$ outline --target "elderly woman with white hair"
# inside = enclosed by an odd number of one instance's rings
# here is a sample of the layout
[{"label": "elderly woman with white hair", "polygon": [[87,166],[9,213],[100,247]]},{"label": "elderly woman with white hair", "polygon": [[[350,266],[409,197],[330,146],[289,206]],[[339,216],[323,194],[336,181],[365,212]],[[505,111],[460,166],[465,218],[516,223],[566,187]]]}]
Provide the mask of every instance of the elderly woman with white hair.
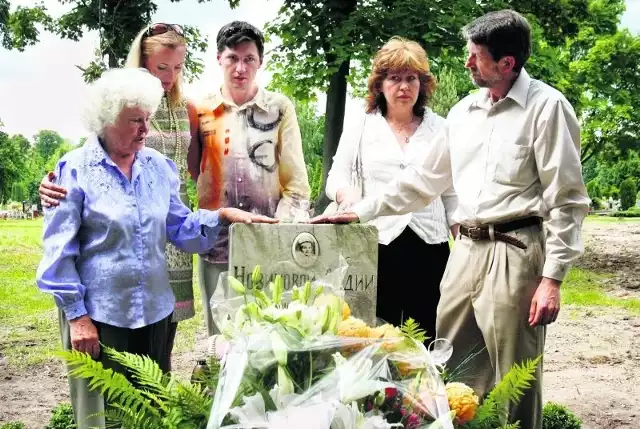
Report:
[{"label": "elderly woman with white hair", "polygon": [[[88,125],[93,133],[83,146],[68,153],[56,165],[56,181],[69,191],[57,207],[45,209],[43,239],[44,255],[37,272],[37,282],[40,289],[53,295],[59,310],[61,333],[64,347],[88,353],[106,367],[126,374],[123,368],[100,352],[100,344],[122,351],[149,356],[166,372],[169,358],[167,336],[175,300],[168,278],[164,249],[168,241],[189,254],[205,252],[214,245],[220,226],[235,222],[278,222],[273,219],[231,208],[223,208],[217,211],[199,210],[193,213],[181,200],[179,194],[180,178],[175,164],[156,150],[144,147],[150,121],[163,95],[162,82],[144,69],[127,68],[108,71],[91,86],[87,112]],[[85,380],[69,378],[71,398],[78,427],[104,427],[104,418],[92,415],[104,411],[104,400],[98,393],[89,390]]]}]

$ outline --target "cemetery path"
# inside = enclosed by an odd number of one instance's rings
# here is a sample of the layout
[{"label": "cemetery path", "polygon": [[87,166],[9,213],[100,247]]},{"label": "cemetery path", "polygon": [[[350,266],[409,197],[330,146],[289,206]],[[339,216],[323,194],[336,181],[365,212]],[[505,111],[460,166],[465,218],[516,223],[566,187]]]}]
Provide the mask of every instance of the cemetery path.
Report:
[{"label": "cemetery path", "polygon": [[640,264],[640,222],[633,222],[610,223],[598,222],[586,222],[584,226],[584,235],[585,253],[578,263],[578,267],[601,273],[613,274],[613,278],[604,280],[607,286],[616,289],[613,293],[620,297],[629,296],[640,297],[640,275],[638,271]]},{"label": "cemetery path", "polygon": [[[565,404],[583,420],[583,429],[631,429],[639,427],[640,413],[640,317],[616,308],[592,308],[564,306],[557,323],[548,328],[545,362],[544,400]],[[29,429],[43,429],[50,418],[50,410],[62,401],[68,401],[68,389],[63,367],[59,362],[25,369],[16,369],[8,366],[0,360],[0,425],[13,420],[22,420]],[[640,296],[640,223],[611,223],[589,222],[585,224],[585,243],[588,250],[577,266],[594,271],[612,273],[607,285],[611,293],[620,297]],[[174,358],[174,368],[181,377],[188,378],[196,358],[206,351],[207,343],[202,329],[197,333],[195,350],[177,354]]]}]

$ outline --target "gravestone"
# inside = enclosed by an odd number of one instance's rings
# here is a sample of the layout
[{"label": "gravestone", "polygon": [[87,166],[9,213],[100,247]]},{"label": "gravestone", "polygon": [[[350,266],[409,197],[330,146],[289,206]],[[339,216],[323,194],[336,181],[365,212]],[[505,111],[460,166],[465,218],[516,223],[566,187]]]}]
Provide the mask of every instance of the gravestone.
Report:
[{"label": "gravestone", "polygon": [[255,266],[261,265],[264,287],[279,274],[283,277],[285,290],[289,290],[294,286],[303,286],[307,279],[311,281],[325,279],[341,267],[348,267],[342,281],[346,301],[350,306],[353,315],[370,324],[375,324],[377,290],[378,230],[373,226],[359,224],[335,225],[288,224],[284,223],[275,225],[263,224],[235,224],[230,227],[229,274],[241,281],[246,287],[251,287],[251,275]]}]

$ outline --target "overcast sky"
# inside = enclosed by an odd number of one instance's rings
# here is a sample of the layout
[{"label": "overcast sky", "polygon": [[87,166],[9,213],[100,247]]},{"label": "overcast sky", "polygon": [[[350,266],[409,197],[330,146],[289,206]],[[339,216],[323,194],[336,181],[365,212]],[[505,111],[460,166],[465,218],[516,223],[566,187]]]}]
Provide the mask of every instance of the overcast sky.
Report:
[{"label": "overcast sky", "polygon": [[[40,43],[21,52],[0,49],[0,119],[4,124],[4,131],[10,134],[22,134],[29,138],[42,129],[54,129],[64,137],[76,140],[86,134],[79,120],[84,83],[80,71],[74,65],[84,65],[91,61],[97,44],[97,34],[89,33],[79,42],[63,40],[53,34],[41,33]],[[187,87],[187,94],[201,94],[220,85],[222,77],[215,59],[215,36],[222,25],[235,19],[245,20],[261,28],[276,16],[281,0],[242,0],[238,8],[231,10],[226,0],[215,0],[201,4],[193,0],[183,0],[179,3],[172,3],[168,0],[157,0],[158,11],[152,20],[156,22],[171,22],[198,26],[203,34],[209,37],[209,51],[202,55],[206,69],[198,81]],[[627,10],[621,23],[640,35],[640,0],[627,0]],[[69,5],[62,5],[56,0],[43,0],[51,13],[58,15],[68,10]],[[360,109],[361,102],[352,100],[348,104],[348,112]],[[26,0],[11,0],[11,6],[30,5],[34,1]],[[270,78],[268,73],[263,71],[258,76],[260,83],[267,84]]]}]

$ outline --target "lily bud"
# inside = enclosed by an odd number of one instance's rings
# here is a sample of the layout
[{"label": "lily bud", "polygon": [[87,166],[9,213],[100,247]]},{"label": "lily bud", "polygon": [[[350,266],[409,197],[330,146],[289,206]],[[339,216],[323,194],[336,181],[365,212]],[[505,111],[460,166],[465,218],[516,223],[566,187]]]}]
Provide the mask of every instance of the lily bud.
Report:
[{"label": "lily bud", "polygon": [[257,286],[261,284],[262,280],[261,268],[260,265],[256,265],[252,273],[251,277],[251,281],[254,288],[255,289],[257,289]]},{"label": "lily bud", "polygon": [[294,385],[291,379],[283,366],[279,365],[278,367],[277,380],[278,385],[282,394],[285,395],[293,394],[295,391]]},{"label": "lily bud", "polygon": [[239,294],[243,295],[246,293],[246,289],[244,285],[238,280],[234,277],[232,276],[228,276],[228,282],[232,289],[236,291]]},{"label": "lily bud", "polygon": [[311,282],[309,281],[308,280],[305,284],[303,288],[302,295],[302,303],[304,304],[308,304],[311,297]]},{"label": "lily bud", "polygon": [[271,344],[272,350],[277,361],[279,365],[286,365],[287,361],[287,348],[286,344],[281,337],[276,331],[272,331],[270,335]]}]

